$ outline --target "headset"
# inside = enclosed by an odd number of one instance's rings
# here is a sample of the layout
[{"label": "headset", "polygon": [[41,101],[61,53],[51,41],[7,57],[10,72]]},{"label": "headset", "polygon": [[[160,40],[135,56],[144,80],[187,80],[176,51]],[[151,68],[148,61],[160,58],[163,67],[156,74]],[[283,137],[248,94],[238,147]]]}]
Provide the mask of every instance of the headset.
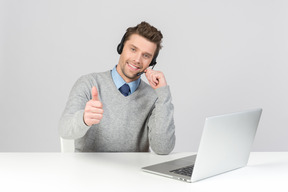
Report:
[{"label": "headset", "polygon": [[[124,43],[126,39],[127,33],[125,33],[121,40],[122,41],[118,44],[117,49],[118,54],[121,54],[123,50],[124,47]],[[158,56],[159,53],[157,53],[153,58],[150,64],[149,63],[149,67],[153,67],[151,68],[153,69],[157,63],[156,60]],[[143,74],[145,72],[141,72],[136,74],[138,75],[136,76],[139,76]]]}]

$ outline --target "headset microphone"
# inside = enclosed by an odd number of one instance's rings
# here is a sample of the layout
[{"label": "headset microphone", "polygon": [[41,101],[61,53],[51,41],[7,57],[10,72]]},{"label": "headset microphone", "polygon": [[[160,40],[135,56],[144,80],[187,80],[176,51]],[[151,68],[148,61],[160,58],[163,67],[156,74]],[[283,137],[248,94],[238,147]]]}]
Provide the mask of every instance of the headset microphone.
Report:
[{"label": "headset microphone", "polygon": [[[137,73],[137,76],[140,76],[144,73],[146,73],[144,71],[146,70],[143,71],[143,72]],[[153,69],[157,62],[155,62],[156,63],[152,66],[152,70]],[[151,66],[151,65],[150,64],[150,66]]]},{"label": "headset microphone", "polygon": [[139,72],[141,73],[137,73],[137,76],[141,76],[144,72]]}]

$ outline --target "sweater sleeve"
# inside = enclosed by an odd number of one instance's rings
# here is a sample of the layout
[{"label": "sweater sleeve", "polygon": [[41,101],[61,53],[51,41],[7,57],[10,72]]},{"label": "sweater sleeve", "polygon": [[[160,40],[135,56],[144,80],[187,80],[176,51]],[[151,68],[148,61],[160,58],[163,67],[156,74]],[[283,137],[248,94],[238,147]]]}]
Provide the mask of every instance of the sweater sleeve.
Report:
[{"label": "sweater sleeve", "polygon": [[66,106],[59,122],[59,134],[62,138],[69,139],[77,139],[84,136],[90,127],[85,124],[83,118],[84,111],[87,101],[89,101],[91,96],[91,86],[87,80],[85,76],[79,78],[77,82],[74,85],[70,93]]},{"label": "sweater sleeve", "polygon": [[164,86],[166,87],[162,87],[155,90],[158,97],[158,98],[155,103],[155,106],[153,110],[149,119],[148,125],[149,129],[149,138],[150,146],[153,151],[158,154],[168,154],[174,149],[175,143],[175,128],[173,115],[174,113],[174,107],[172,103],[172,99],[169,86]]}]

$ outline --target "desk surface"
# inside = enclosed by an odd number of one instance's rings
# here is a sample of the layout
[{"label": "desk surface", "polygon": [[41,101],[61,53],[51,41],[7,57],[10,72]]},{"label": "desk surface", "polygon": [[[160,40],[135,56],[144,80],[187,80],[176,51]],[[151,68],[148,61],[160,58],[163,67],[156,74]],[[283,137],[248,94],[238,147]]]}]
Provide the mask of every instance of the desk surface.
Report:
[{"label": "desk surface", "polygon": [[141,167],[194,154],[195,153],[174,153],[166,156],[162,156],[151,153],[0,153],[0,191],[61,191],[65,192],[78,191],[98,191],[101,189],[107,191],[143,191],[147,192],[152,191],[219,191],[223,192],[228,191],[269,191],[288,191],[288,187],[286,183],[288,180],[288,152],[253,152],[250,156],[249,162],[246,167],[194,183],[187,183],[155,175],[147,173],[141,171]]}]

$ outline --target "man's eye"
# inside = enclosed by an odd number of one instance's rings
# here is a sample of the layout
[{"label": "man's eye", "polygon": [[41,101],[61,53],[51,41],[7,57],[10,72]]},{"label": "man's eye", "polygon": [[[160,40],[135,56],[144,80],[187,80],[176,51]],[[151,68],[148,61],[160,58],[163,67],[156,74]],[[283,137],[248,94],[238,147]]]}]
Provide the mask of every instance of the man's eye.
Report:
[{"label": "man's eye", "polygon": [[131,48],[131,51],[134,52],[137,50],[135,48]]},{"label": "man's eye", "polygon": [[144,54],[143,57],[149,59],[151,57],[147,54]]}]

